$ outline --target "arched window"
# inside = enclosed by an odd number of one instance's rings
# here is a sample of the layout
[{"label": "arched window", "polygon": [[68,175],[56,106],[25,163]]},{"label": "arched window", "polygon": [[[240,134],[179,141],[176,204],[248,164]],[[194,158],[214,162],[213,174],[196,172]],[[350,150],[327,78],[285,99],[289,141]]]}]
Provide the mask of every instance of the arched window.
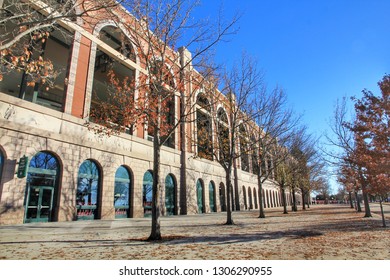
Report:
[{"label": "arched window", "polygon": [[143,203],[144,213],[144,217],[150,217],[152,213],[152,207],[153,187],[153,176],[151,171],[147,171],[144,175],[143,180]]},{"label": "arched window", "polygon": [[196,102],[199,107],[207,112],[211,113],[211,105],[208,99],[205,95],[204,93],[199,93],[197,97],[197,101]]},{"label": "arched window", "polygon": [[47,222],[55,220],[54,210],[58,206],[58,201],[57,197],[59,192],[58,187],[60,171],[60,166],[56,157],[52,154],[48,152],[40,152],[31,158],[28,169],[26,191],[27,194],[26,199],[25,216],[24,223],[35,222]]},{"label": "arched window", "polygon": [[247,198],[246,190],[245,186],[241,187],[243,188],[243,192],[244,204],[244,209],[248,209]]},{"label": "arched window", "polygon": [[257,143],[254,135],[252,135],[251,138],[252,145],[256,146],[255,147],[252,152],[251,157],[252,155],[252,173],[257,175],[259,172],[259,153],[258,146],[255,144],[253,143]]},{"label": "arched window", "polygon": [[249,204],[249,209],[253,209],[253,202],[252,195],[252,191],[250,187],[248,187]]},{"label": "arched window", "polygon": [[203,196],[204,188],[203,181],[200,179],[198,179],[196,185],[197,200],[198,212],[200,214],[205,212],[204,205],[204,194]]},{"label": "arched window", "polygon": [[272,191],[272,201],[273,207],[276,207],[276,192],[274,191]]},{"label": "arched window", "polygon": [[217,119],[218,141],[219,153],[220,159],[225,160],[223,159],[228,159],[230,155],[230,147],[229,130],[227,114],[223,108],[219,108],[217,114]]},{"label": "arched window", "polygon": [[254,202],[254,208],[257,209],[258,209],[258,204],[257,193],[255,188],[253,188],[253,192]]},{"label": "arched window", "polygon": [[117,170],[115,174],[114,202],[115,214],[115,218],[126,218],[130,217],[130,208],[131,186],[131,177],[129,172],[127,168],[121,165]]},{"label": "arched window", "polygon": [[[173,128],[175,124],[175,96],[172,95],[172,96],[164,101],[163,107],[166,111],[164,113],[165,117],[166,118],[162,120],[169,125],[169,130]],[[175,132],[174,132],[169,135],[166,135],[162,134],[162,138],[166,147],[175,148]]]},{"label": "arched window", "polygon": [[78,175],[77,190],[76,198],[77,216],[77,220],[84,220],[95,219],[99,218],[98,209],[99,211],[99,206],[101,178],[101,174],[100,169],[94,161],[90,160],[85,160],[81,165],[79,169]]},{"label": "arched window", "polygon": [[267,208],[270,208],[270,201],[269,196],[269,192],[270,191],[266,190],[267,205]]},{"label": "arched window", "polygon": [[[118,61],[113,59],[98,46],[96,52],[92,91],[92,95],[90,115],[91,120],[106,127],[118,129],[118,126],[124,128],[126,132],[131,134],[133,130],[132,127],[135,121],[132,117],[134,112],[135,70],[129,68]],[[99,37],[102,41],[134,62],[136,62],[135,52],[130,41],[119,28],[112,26],[105,26],[100,30]]]},{"label": "arched window", "polygon": [[213,153],[212,132],[211,109],[210,103],[203,93],[199,93],[197,99],[196,121],[197,127],[197,143],[198,153],[199,157],[204,158],[211,160],[213,159]]},{"label": "arched window", "polygon": [[210,211],[212,212],[216,212],[215,197],[215,186],[213,181],[210,181],[209,186],[209,199]]},{"label": "arched window", "polygon": [[218,120],[222,122],[223,123],[228,124],[228,118],[226,113],[224,109],[223,108],[219,108],[217,114]]},{"label": "arched window", "polygon": [[226,192],[225,187],[223,183],[220,183],[219,188],[219,198],[221,207],[221,211],[226,211]]},{"label": "arched window", "polygon": [[175,215],[176,213],[176,186],[174,176],[170,174],[166,176],[165,183],[165,202],[166,214],[169,215]]},{"label": "arched window", "polygon": [[241,169],[244,171],[249,172],[249,160],[248,151],[249,149],[248,144],[249,146],[248,136],[245,127],[242,125],[241,124],[239,128],[240,134],[239,139],[240,143],[240,147],[241,163]]},{"label": "arched window", "polygon": [[[176,101],[174,77],[167,65],[161,60],[150,61],[150,70],[153,75],[151,79],[151,84],[148,86],[150,91],[150,100],[154,100],[149,103],[151,114],[148,119],[148,125],[147,130],[148,136],[148,140],[153,141],[156,129],[159,124],[154,121],[158,118],[152,114],[160,110],[161,113],[161,121],[164,125],[160,126],[161,140],[166,147],[175,148],[175,129],[174,129],[176,122]],[[156,107],[159,103],[156,98],[156,96],[160,96],[163,95],[161,108]]]}]

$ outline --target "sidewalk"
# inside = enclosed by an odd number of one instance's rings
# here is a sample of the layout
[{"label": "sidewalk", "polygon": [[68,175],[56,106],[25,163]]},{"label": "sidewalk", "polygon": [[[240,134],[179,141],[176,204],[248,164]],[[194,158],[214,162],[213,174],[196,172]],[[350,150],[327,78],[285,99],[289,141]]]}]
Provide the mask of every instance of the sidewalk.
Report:
[{"label": "sidewalk", "polygon": [[386,214],[388,228],[382,228],[381,216],[373,204],[373,218],[363,218],[364,213],[357,213],[347,205],[314,205],[305,211],[291,212],[289,207],[289,214],[282,214],[282,208],[266,209],[266,219],[259,219],[257,211],[233,212],[234,226],[225,226],[226,213],[165,217],[161,218],[163,241],[153,243],[145,241],[150,232],[151,219],[130,219],[103,221],[104,220],[70,222],[25,224],[13,226],[0,226],[0,259],[53,259],[66,260],[73,259],[80,260],[85,259],[89,260],[102,259],[106,260],[121,259],[133,260],[168,259],[279,259],[285,260],[296,259],[345,259],[378,260],[383,259],[390,260],[390,214]]}]

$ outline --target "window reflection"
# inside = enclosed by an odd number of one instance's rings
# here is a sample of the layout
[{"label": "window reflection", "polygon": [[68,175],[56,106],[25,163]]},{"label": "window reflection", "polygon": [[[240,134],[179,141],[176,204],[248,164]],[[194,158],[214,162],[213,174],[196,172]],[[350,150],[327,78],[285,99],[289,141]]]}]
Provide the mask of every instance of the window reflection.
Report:
[{"label": "window reflection", "polygon": [[144,216],[146,217],[151,216],[152,210],[152,206],[153,186],[153,176],[151,172],[149,171],[148,171],[144,174],[143,183],[143,198]]},{"label": "window reflection", "polygon": [[215,189],[214,184],[215,183],[211,182],[209,184],[209,200],[210,208],[211,212],[215,212],[216,211],[215,208]]},{"label": "window reflection", "polygon": [[77,191],[76,201],[77,205],[77,219],[95,219],[97,216],[97,209],[98,197],[100,178],[100,173],[98,167],[94,162],[90,160],[85,160],[82,164],[79,169]]},{"label": "window reflection", "polygon": [[129,211],[130,183],[131,183],[130,179],[130,175],[128,171],[124,166],[120,166],[117,170],[115,176],[114,202],[115,212],[115,218],[125,218],[129,217]]},{"label": "window reflection", "polygon": [[174,215],[175,213],[175,184],[172,175],[168,175],[166,178],[165,183],[165,203],[166,211],[167,215]]}]

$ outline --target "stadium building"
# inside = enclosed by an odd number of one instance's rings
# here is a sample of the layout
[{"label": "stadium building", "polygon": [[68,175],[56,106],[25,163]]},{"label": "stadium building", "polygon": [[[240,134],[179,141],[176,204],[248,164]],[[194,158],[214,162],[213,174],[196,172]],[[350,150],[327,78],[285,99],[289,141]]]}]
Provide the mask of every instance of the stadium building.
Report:
[{"label": "stadium building", "polygon": [[[149,216],[151,209],[151,188],[153,176],[153,147],[147,124],[140,124],[135,127],[129,127],[125,132],[109,136],[94,133],[86,123],[91,121],[90,116],[91,108],[99,106],[98,97],[104,97],[108,90],[106,73],[108,65],[119,75],[136,79],[143,70],[144,65],[137,55],[137,49],[129,43],[123,48],[123,36],[131,36],[113,20],[99,19],[92,27],[82,28],[71,23],[62,22],[58,28],[51,32],[41,49],[44,58],[50,60],[59,73],[52,86],[29,85],[25,73],[18,71],[7,71],[0,82],[0,224],[17,224],[35,222],[71,221],[94,219],[118,219]],[[226,201],[225,170],[211,157],[195,157],[198,147],[190,141],[183,143],[182,130],[179,126],[162,148],[161,167],[163,178],[163,215],[180,215],[199,214],[226,211]],[[233,212],[259,209],[259,191],[251,157],[241,157],[235,165],[232,205]],[[200,92],[190,101],[197,108],[192,117],[194,121],[185,124],[186,138],[193,139],[197,138],[197,119],[205,118],[214,112],[221,115],[226,114],[223,104],[216,105],[214,110],[208,111],[204,105],[207,101]],[[280,190],[271,177],[263,186],[263,200],[265,208],[282,206]],[[191,55],[184,47],[174,54],[181,58],[178,63],[184,65]],[[177,96],[172,102],[170,112],[175,117],[179,114],[181,98]],[[193,72],[195,76],[200,74],[189,65],[185,68]],[[291,195],[287,193],[287,202],[291,204]],[[131,43],[132,37],[126,37]]]}]

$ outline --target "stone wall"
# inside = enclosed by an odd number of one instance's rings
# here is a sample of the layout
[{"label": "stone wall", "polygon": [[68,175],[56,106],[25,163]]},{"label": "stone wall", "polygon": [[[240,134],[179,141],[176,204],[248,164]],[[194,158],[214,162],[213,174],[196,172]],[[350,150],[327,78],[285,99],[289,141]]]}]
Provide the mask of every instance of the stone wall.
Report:
[{"label": "stone wall", "polygon": [[[124,165],[131,171],[133,177],[132,196],[132,217],[143,217],[142,194],[142,183],[145,172],[153,168],[153,156],[152,142],[133,136],[124,134],[111,136],[97,135],[87,129],[84,120],[0,93],[0,145],[4,153],[5,161],[1,182],[0,201],[0,223],[5,224],[23,223],[25,210],[26,178],[17,178],[15,174],[19,160],[24,154],[31,159],[37,152],[46,151],[52,153],[59,161],[61,168],[59,183],[58,202],[54,211],[53,221],[69,221],[75,219],[76,194],[78,169],[84,160],[91,159],[98,163],[102,171],[100,219],[114,219],[113,195],[114,191],[115,171],[119,166]],[[203,182],[204,205],[206,213],[211,212],[209,205],[209,184],[212,180],[215,187],[217,211],[221,211],[219,185],[225,185],[225,176],[224,171],[217,163],[202,159],[195,159],[188,153],[187,166],[187,214],[197,214],[196,182],[200,178]],[[179,207],[180,189],[178,185],[180,177],[180,151],[174,149],[163,147],[162,152],[161,182],[163,186],[167,174],[172,174],[177,182],[176,195],[176,207]],[[243,187],[257,189],[256,177],[252,174],[238,170],[238,187],[234,193],[240,209],[245,209]],[[277,191],[271,183],[265,187]]]}]

